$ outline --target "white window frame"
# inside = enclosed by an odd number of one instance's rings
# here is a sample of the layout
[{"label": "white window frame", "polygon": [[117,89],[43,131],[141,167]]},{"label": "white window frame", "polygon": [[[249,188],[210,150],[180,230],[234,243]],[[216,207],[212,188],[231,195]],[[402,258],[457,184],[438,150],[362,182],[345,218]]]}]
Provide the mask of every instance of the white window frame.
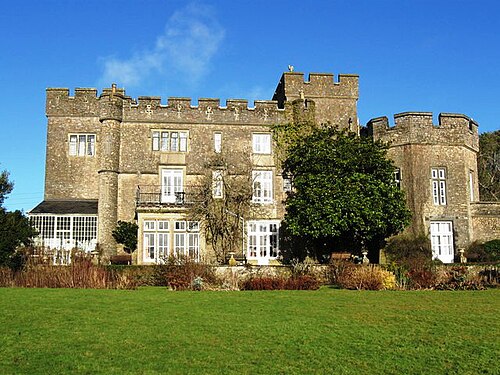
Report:
[{"label": "white window frame", "polygon": [[292,179],[288,177],[284,177],[283,180],[283,191],[286,192],[291,192],[292,190]]},{"label": "white window frame", "polygon": [[279,234],[280,220],[255,220],[247,222],[247,260],[256,261],[260,265],[268,265],[270,260],[277,259],[280,253],[279,246]]},{"label": "white window frame", "polygon": [[86,156],[92,157],[95,156],[95,151],[96,135],[91,133],[70,133],[68,136],[69,149],[68,150],[70,156],[77,156],[81,157]]},{"label": "white window frame", "polygon": [[253,189],[252,198],[252,203],[273,203],[273,172],[270,170],[253,170],[252,173],[252,191]]},{"label": "white window frame", "polygon": [[470,198],[470,202],[474,202],[475,197],[474,194],[474,172],[471,170],[469,170],[469,182]]},{"label": "white window frame", "polygon": [[212,172],[212,197],[215,199],[222,199],[224,196],[223,171],[221,170],[216,170]]},{"label": "white window frame", "polygon": [[198,262],[200,258],[200,227],[199,222],[193,221],[175,221],[174,228],[174,255],[177,257],[183,256],[188,257]]},{"label": "white window frame", "polygon": [[252,143],[253,153],[258,154],[271,154],[271,134],[269,133],[253,133],[252,136]]},{"label": "white window frame", "polygon": [[165,220],[148,219],[143,221],[143,253],[145,262],[163,263],[165,259],[170,255],[170,240],[169,221]]},{"label": "white window frame", "polygon": [[222,149],[222,132],[215,132],[214,135],[214,149],[215,153],[221,153]]},{"label": "white window frame", "polygon": [[71,251],[76,248],[85,252],[89,253],[95,250],[97,243],[97,239],[98,219],[97,215],[83,215],[75,214],[65,215],[43,214],[29,214],[30,224],[37,229],[38,234],[34,240],[35,245],[52,251],[54,264],[69,264],[71,260]]},{"label": "white window frame", "polygon": [[393,173],[394,175],[394,181],[397,187],[400,188],[401,188],[401,183],[402,177],[401,170],[400,168],[396,168]]},{"label": "white window frame", "polygon": [[187,145],[188,133],[187,131],[173,130],[153,130],[151,135],[152,143],[152,151],[171,152],[187,152]]},{"label": "white window frame", "polygon": [[175,203],[182,204],[184,201],[184,169],[161,169],[161,203]]},{"label": "white window frame", "polygon": [[430,221],[430,231],[433,259],[438,259],[445,263],[453,263],[454,259],[453,234],[453,221]]},{"label": "white window frame", "polygon": [[432,188],[432,193],[433,201],[434,205],[443,205],[443,206],[447,204],[446,185],[446,168],[431,168]]}]

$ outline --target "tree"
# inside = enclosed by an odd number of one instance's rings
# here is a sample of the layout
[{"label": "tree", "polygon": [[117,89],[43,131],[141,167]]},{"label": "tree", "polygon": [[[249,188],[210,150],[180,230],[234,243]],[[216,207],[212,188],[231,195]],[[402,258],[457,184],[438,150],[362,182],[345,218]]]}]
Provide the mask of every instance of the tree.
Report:
[{"label": "tree", "polygon": [[233,151],[229,153],[224,152],[216,154],[205,163],[203,170],[203,174],[200,178],[193,194],[196,203],[190,209],[189,215],[192,220],[200,221],[205,232],[206,239],[210,243],[218,262],[224,262],[231,251],[237,253],[241,247],[244,221],[250,213],[252,193],[252,165],[247,153]]},{"label": "tree", "polygon": [[500,200],[500,130],[487,133],[482,133],[479,137],[478,173],[480,194],[481,200],[491,200],[496,201]]},{"label": "tree", "polygon": [[9,173],[5,170],[0,173],[0,209],[2,206],[6,195],[7,195],[12,191],[13,187],[13,183],[9,181]]},{"label": "tree", "polygon": [[353,133],[338,130],[334,127],[327,125],[311,130],[310,134],[292,144],[289,148],[283,165],[285,174],[292,178],[293,189],[286,201],[286,213],[284,221],[288,232],[305,243],[312,244],[314,254],[305,254],[326,260],[333,251],[361,252],[363,248],[368,250],[373,261],[377,259],[378,251],[383,245],[385,239],[401,231],[410,222],[410,212],[406,206],[404,194],[394,182],[394,165],[387,157],[387,145],[369,138],[360,137]]},{"label": "tree", "polygon": [[32,244],[32,239],[36,234],[36,230],[30,225],[29,220],[22,212],[18,210],[11,212],[7,212],[5,208],[2,206],[5,198],[13,189],[13,183],[8,179],[9,175],[7,171],[3,171],[0,175],[0,265],[5,265],[10,266],[14,263],[19,263],[15,255],[16,249],[21,246],[28,246]]},{"label": "tree", "polygon": [[129,254],[133,253],[137,248],[138,225],[132,222],[118,221],[117,226],[113,231],[112,235],[116,242],[124,245],[124,251]]}]

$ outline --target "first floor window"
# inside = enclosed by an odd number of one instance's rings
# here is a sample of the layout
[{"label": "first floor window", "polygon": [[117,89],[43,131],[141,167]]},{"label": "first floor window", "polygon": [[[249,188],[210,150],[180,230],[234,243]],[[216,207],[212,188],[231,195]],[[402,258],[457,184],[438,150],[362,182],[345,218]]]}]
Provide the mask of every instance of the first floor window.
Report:
[{"label": "first floor window", "polygon": [[283,191],[286,192],[291,192],[292,190],[292,182],[291,178],[285,177],[283,179]]},{"label": "first floor window", "polygon": [[152,131],[152,151],[157,151],[187,152],[187,143],[188,133],[184,131]]},{"label": "first floor window", "polygon": [[69,156],[95,156],[95,134],[69,134]]},{"label": "first floor window", "polygon": [[469,172],[469,183],[470,197],[470,201],[473,202],[474,202],[474,180],[473,175],[474,173],[471,169]]},{"label": "first floor window", "polygon": [[397,187],[400,188],[401,188],[401,170],[398,168],[394,170],[394,181]]},{"label": "first floor window", "polygon": [[161,173],[162,175],[161,200],[162,203],[169,203],[184,204],[184,196],[183,175],[184,173],[182,169],[163,169]]},{"label": "first floor window", "polygon": [[212,172],[212,194],[213,198],[223,198],[223,175],[221,170],[217,170]]},{"label": "first floor window", "polygon": [[216,153],[220,153],[222,150],[222,134],[221,132],[218,132],[214,133],[214,150]]},{"label": "first floor window", "polygon": [[270,154],[271,152],[271,134],[266,133],[262,134],[258,133],[254,133],[253,135],[252,133],[252,143],[253,153],[260,154]]},{"label": "first floor window", "polygon": [[269,260],[277,258],[279,254],[279,244],[278,240],[279,236],[279,221],[274,220],[270,221],[266,220],[260,221],[248,221],[248,239],[247,258],[251,260],[257,260],[258,264],[268,264]]},{"label": "first floor window", "polygon": [[271,203],[273,199],[273,175],[272,171],[257,171],[252,171],[252,180],[253,192],[252,201],[255,203]]},{"label": "first floor window", "polygon": [[431,168],[432,187],[432,191],[433,201],[434,205],[447,205],[446,192],[446,172],[445,168]]},{"label": "first floor window", "polygon": [[432,247],[433,259],[438,259],[444,263],[453,263],[454,259],[453,240],[453,226],[451,221],[431,221],[430,225],[431,245]]}]

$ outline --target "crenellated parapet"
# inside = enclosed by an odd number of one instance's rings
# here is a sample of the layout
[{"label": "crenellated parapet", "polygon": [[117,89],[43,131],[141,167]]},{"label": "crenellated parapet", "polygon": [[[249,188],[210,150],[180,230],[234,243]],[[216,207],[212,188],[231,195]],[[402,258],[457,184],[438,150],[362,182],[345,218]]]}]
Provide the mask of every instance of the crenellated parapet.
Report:
[{"label": "crenellated parapet", "polygon": [[279,106],[283,107],[286,101],[290,102],[297,99],[338,98],[353,99],[358,100],[359,84],[359,76],[350,74],[339,74],[336,82],[333,74],[327,73],[310,73],[307,81],[304,78],[304,74],[297,72],[285,72],[282,76],[272,99],[277,101]]},{"label": "crenellated parapet", "polygon": [[79,88],[75,89],[75,95],[71,96],[68,88],[48,88],[46,91],[46,116],[75,116],[79,115],[92,116],[99,116],[99,99],[97,96],[97,89],[93,88]]},{"label": "crenellated parapet", "polygon": [[178,97],[170,97],[166,104],[162,104],[162,98],[157,96],[140,96],[136,101],[125,94],[125,90],[114,87],[104,89],[101,95],[97,97],[97,89],[86,89],[76,88],[74,96],[70,96],[69,88],[50,88],[46,90],[46,116],[91,117],[98,117],[101,121],[107,119],[115,119],[120,121],[141,122],[185,122],[205,124],[207,123],[258,124],[266,123],[273,124],[284,120],[284,110],[279,108],[277,102],[272,100],[259,100],[254,102],[254,107],[249,107],[248,101],[243,99],[228,99],[225,106],[221,105],[220,99],[206,98],[200,98],[195,106],[190,98]]},{"label": "crenellated parapet", "polygon": [[169,97],[166,105],[161,105],[161,98],[157,97],[139,97],[138,103],[131,103],[128,107],[124,108],[124,120],[134,122],[186,122],[204,124],[208,123],[253,124],[258,124],[267,123],[271,124],[282,121],[284,117],[284,111],[278,108],[276,101],[254,101],[254,107],[249,107],[247,100],[239,99],[228,99],[225,106],[221,105],[220,99],[208,98],[200,98],[197,105],[193,105],[190,98]]},{"label": "crenellated parapet", "polygon": [[394,115],[394,126],[390,126],[389,121],[387,117],[379,117],[370,120],[367,125],[368,133],[372,135],[374,139],[389,142],[394,146],[410,144],[420,144],[463,145],[477,152],[479,140],[478,133],[478,124],[471,118],[463,114],[443,113],[439,114],[438,120],[438,124],[433,124],[433,114],[430,112],[405,112]]}]

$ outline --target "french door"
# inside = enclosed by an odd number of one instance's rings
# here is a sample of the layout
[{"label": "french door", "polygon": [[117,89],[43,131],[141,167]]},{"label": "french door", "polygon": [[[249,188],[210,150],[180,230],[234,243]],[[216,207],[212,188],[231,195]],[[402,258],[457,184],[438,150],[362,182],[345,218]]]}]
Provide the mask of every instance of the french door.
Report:
[{"label": "french door", "polygon": [[432,221],[430,224],[430,230],[433,259],[438,259],[445,263],[453,263],[454,259],[453,238],[453,227],[451,221]]},{"label": "french door", "polygon": [[161,175],[162,186],[161,189],[161,203],[183,203],[183,169],[163,169]]}]

